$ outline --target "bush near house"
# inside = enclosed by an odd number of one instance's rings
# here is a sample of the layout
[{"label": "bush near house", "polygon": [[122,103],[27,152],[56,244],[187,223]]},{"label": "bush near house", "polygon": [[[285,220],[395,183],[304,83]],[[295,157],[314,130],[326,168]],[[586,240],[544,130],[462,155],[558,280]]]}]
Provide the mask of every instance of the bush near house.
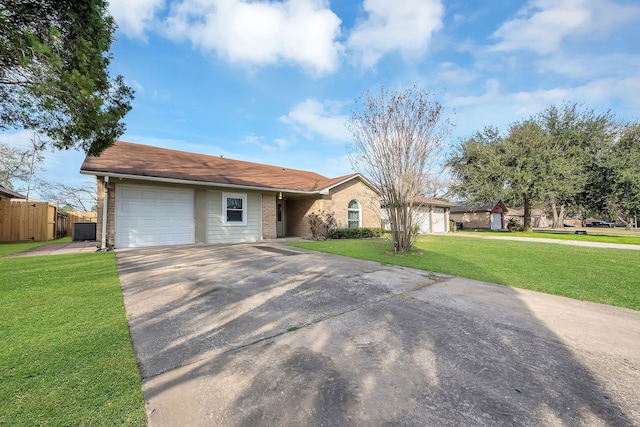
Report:
[{"label": "bush near house", "polygon": [[329,212],[321,211],[319,213],[313,212],[308,216],[308,220],[313,240],[323,240],[328,239],[330,235],[337,226],[337,222],[333,213]]},{"label": "bush near house", "polygon": [[509,218],[507,221],[507,228],[509,232],[522,232],[524,229],[522,224],[515,218]]},{"label": "bush near house", "polygon": [[366,228],[347,228],[334,230],[329,236],[329,239],[353,239],[370,238],[374,238],[381,237],[386,231],[382,228],[364,227]]}]

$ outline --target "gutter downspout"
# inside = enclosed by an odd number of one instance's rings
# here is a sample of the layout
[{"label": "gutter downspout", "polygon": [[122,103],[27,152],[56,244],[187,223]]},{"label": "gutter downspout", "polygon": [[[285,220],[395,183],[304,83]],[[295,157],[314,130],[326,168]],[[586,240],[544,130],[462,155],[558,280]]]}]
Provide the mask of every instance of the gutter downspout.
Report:
[{"label": "gutter downspout", "polygon": [[104,176],[104,187],[103,206],[102,219],[101,242],[101,246],[100,250],[105,252],[106,248],[107,220],[108,198],[108,190],[109,176]]}]

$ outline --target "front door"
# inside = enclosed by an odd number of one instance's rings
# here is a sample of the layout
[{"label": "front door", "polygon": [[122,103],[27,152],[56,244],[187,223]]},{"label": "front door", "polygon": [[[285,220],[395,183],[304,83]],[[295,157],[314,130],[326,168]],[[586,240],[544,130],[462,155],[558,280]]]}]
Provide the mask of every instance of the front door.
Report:
[{"label": "front door", "polygon": [[500,213],[491,213],[491,229],[494,230],[500,230],[503,228],[502,221],[502,214]]},{"label": "front door", "polygon": [[278,200],[277,203],[276,217],[276,221],[277,237],[285,237],[285,219],[284,204],[284,200]]}]

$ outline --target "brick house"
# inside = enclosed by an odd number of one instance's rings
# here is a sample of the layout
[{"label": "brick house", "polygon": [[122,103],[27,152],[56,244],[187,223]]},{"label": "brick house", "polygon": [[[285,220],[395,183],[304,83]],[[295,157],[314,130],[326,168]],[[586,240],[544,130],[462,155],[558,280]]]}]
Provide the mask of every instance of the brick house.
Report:
[{"label": "brick house", "polygon": [[496,203],[475,207],[470,207],[462,205],[451,207],[450,214],[450,219],[457,223],[461,223],[463,229],[480,229],[501,230],[506,228],[506,216],[509,211],[502,201],[498,200]]},{"label": "brick house", "polygon": [[87,156],[81,167],[81,173],[97,176],[98,246],[115,248],[165,245],[252,242],[288,236],[309,237],[308,217],[311,212],[333,212],[339,227],[380,227],[379,192],[358,173],[330,179],[312,172],[165,149],[120,141],[107,149],[99,157]]}]

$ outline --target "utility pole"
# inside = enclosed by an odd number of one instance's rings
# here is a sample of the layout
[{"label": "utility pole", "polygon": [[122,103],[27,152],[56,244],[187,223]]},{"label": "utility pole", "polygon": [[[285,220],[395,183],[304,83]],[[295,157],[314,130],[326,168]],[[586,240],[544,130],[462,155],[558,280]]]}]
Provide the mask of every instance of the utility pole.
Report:
[{"label": "utility pole", "polygon": [[[29,199],[30,189],[32,180],[35,170],[35,164],[36,156],[38,152],[41,148],[41,141],[36,131],[34,131],[34,135],[32,141],[32,152],[31,159],[29,176],[27,189],[26,194],[26,200],[28,203]],[[36,138],[40,140],[40,144],[36,144]]]}]

